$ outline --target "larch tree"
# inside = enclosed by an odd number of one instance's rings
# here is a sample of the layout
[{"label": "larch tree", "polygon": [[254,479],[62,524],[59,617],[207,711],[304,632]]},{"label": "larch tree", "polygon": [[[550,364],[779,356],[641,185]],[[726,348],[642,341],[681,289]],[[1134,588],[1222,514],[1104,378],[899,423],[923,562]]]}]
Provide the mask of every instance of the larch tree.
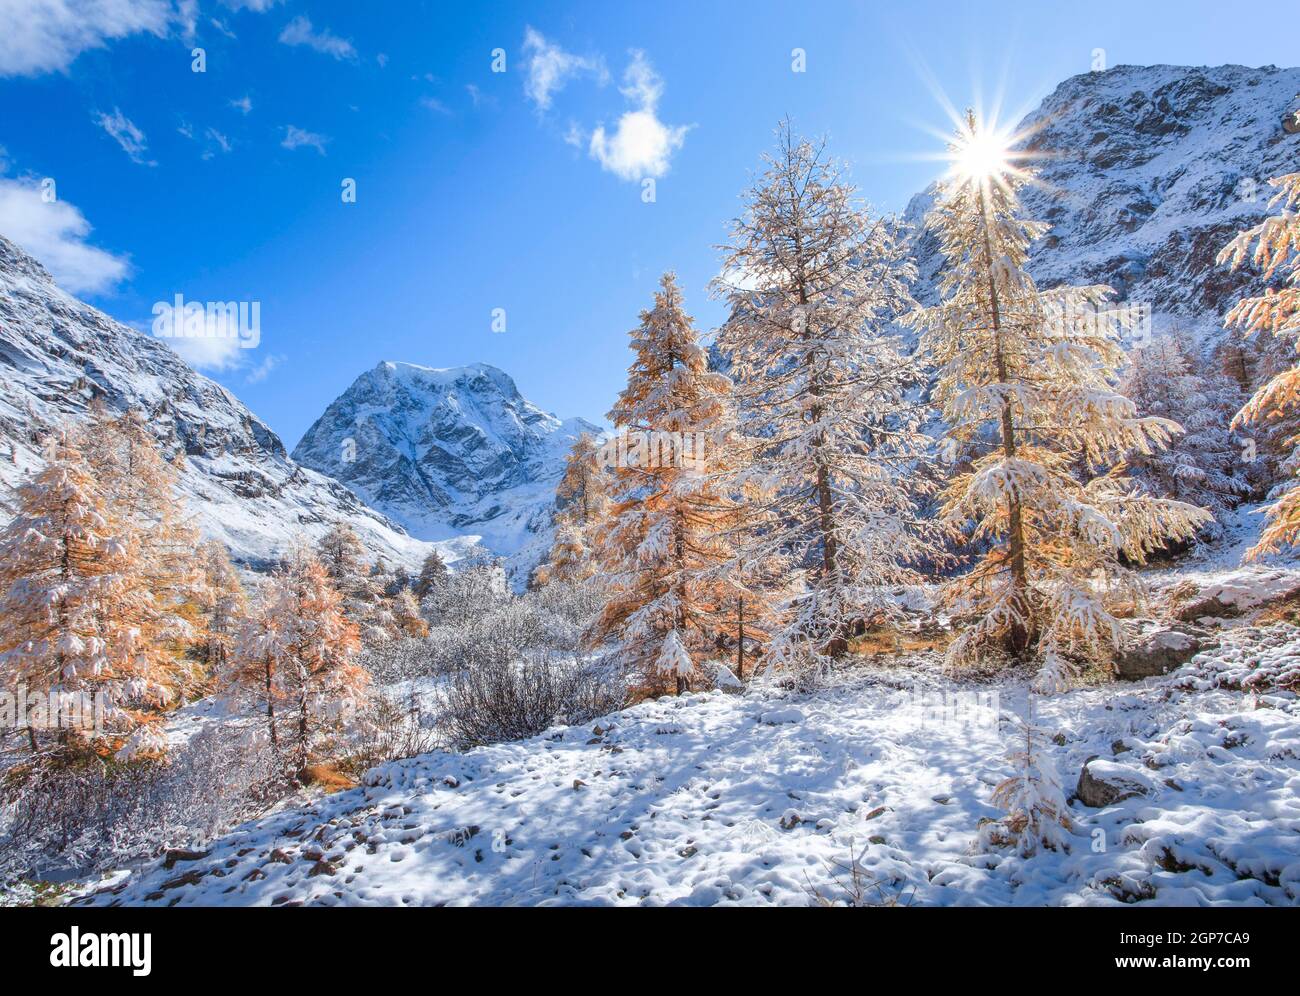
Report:
[{"label": "larch tree", "polygon": [[661,280],[653,308],[642,312],[639,326],[630,333],[634,357],[626,386],[608,416],[620,434],[602,447],[613,463],[612,506],[601,545],[601,567],[609,587],[609,597],[590,634],[594,643],[614,643],[618,661],[653,687],[686,690],[702,660],[714,652],[716,616],[721,594],[720,570],[730,554],[718,527],[731,511],[707,468],[712,446],[724,430],[729,379],[710,370],[673,274],[667,272]]},{"label": "larch tree", "polygon": [[225,669],[247,602],[243,586],[226,548],[220,541],[212,540],[200,546],[199,557],[204,575],[201,605],[206,617],[203,657],[210,673],[214,675]]},{"label": "larch tree", "polygon": [[1296,414],[1300,406],[1300,368],[1295,355],[1300,348],[1300,171],[1274,178],[1269,181],[1278,191],[1271,204],[1280,206],[1280,212],[1236,236],[1219,255],[1219,262],[1237,268],[1249,260],[1267,281],[1279,275],[1283,286],[1269,289],[1261,296],[1243,299],[1232,308],[1225,319],[1226,326],[1242,328],[1246,334],[1267,333],[1283,345],[1291,364],[1258,389],[1235,417],[1233,426],[1281,424],[1288,429],[1285,445],[1292,453],[1282,466],[1291,478],[1275,489],[1266,524],[1258,542],[1246,554],[1247,560],[1295,544],[1300,537],[1300,489],[1294,476],[1300,471],[1300,433],[1295,432]]},{"label": "larch tree", "polygon": [[973,569],[947,586],[944,602],[968,624],[949,649],[949,662],[964,665],[991,648],[1042,658],[1041,687],[1065,683],[1075,659],[1109,660],[1124,634],[1112,610],[1117,599],[1133,599],[1138,588],[1131,565],[1141,564],[1153,549],[1191,538],[1211,517],[1206,511],[1180,501],[1142,494],[1124,475],[1126,454],[1152,454],[1181,429],[1168,419],[1139,416],[1133,403],[1114,389],[1124,357],[1119,332],[1127,311],[1107,309],[1111,289],[1099,286],[1039,289],[1026,271],[1029,244],[1047,230],[1042,223],[1021,219],[1018,192],[1033,176],[991,145],[971,112],[952,149],[955,166],[927,223],[938,236],[947,263],[940,282],[943,301],[915,318],[940,374],[932,396],[943,411],[952,445],[983,450],[969,469],[951,476],[942,494],[941,521],[955,537],[988,547]]},{"label": "larch tree", "polygon": [[913,395],[926,379],[923,364],[906,350],[892,324],[914,306],[907,287],[915,272],[894,221],[873,215],[859,202],[842,166],[819,145],[797,138],[783,121],[775,154],[765,156],[765,170],[744,197],[744,213],[734,221],[714,289],[732,309],[715,343],[729,361],[741,433],[734,453],[737,486],[754,491],[746,505],[749,521],[737,561],[755,565],[784,559],[798,586],[774,631],[764,661],[812,676],[847,651],[850,626],[866,615],[889,611],[888,587],[916,580],[911,564],[931,551],[917,507],[917,488],[931,443],[920,431],[923,411]]},{"label": "larch tree", "polygon": [[167,460],[140,412],[133,408],[115,416],[104,406],[92,407],[92,422],[85,433],[87,461],[114,516],[134,537],[137,554],[133,563],[136,581],[149,592],[148,603],[140,606],[133,624],[139,629],[144,652],[158,669],[175,673],[181,680],[176,691],[198,693],[203,677],[184,665],[187,649],[203,640],[204,569],[199,553],[201,535],[192,525],[176,488],[181,464]]},{"label": "larch tree", "polygon": [[[157,635],[153,594],[142,581],[140,539],[129,522],[113,515],[74,430],[65,428],[47,443],[47,464],[17,490],[17,514],[0,535],[0,671],[6,685],[26,684],[30,696],[47,695],[88,717],[93,714],[86,700],[102,696],[93,708],[103,722],[103,729],[63,729],[59,738],[64,744],[89,742],[95,750],[114,749],[124,758],[161,752],[166,745],[151,721],[175,697],[175,659],[149,643]],[[27,727],[32,751],[39,749],[36,730]]]},{"label": "larch tree", "polygon": [[423,600],[431,591],[445,583],[448,577],[448,568],[437,550],[430,550],[422,562],[421,570],[413,585],[413,592],[418,600]]},{"label": "larch tree", "polygon": [[272,745],[279,746],[280,736],[276,729],[277,703],[296,711],[293,738],[293,761],[299,770],[307,764],[314,736],[325,725],[338,722],[359,703],[369,683],[369,674],[355,660],[360,644],[357,626],[344,613],[344,600],[321,562],[306,548],[293,550],[286,563],[264,583],[246,623],[226,677],[227,689],[239,697],[250,698],[265,708]]},{"label": "larch tree", "polygon": [[599,445],[590,434],[585,432],[579,435],[566,459],[565,469],[556,489],[556,537],[545,564],[541,565],[534,574],[534,584],[543,585],[556,580],[569,583],[583,582],[597,571],[595,559],[596,533],[608,514],[609,504],[607,471],[599,463]]}]

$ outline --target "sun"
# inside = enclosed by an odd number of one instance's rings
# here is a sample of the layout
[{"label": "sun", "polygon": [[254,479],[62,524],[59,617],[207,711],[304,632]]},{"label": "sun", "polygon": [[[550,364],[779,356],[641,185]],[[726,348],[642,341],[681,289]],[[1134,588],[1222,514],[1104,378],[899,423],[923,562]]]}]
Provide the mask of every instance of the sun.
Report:
[{"label": "sun", "polygon": [[1002,178],[1014,170],[1006,138],[993,130],[980,128],[972,119],[952,147],[952,171],[961,179],[972,182],[989,182]]}]

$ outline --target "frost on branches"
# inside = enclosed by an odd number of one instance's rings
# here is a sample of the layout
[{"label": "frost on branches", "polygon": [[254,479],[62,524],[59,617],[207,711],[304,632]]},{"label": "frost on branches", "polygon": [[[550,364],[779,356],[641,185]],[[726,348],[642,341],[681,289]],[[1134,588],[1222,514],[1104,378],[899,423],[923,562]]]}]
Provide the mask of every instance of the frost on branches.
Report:
[{"label": "frost on branches", "polygon": [[[939,202],[928,222],[941,241],[947,265],[941,281],[942,303],[917,315],[924,343],[940,369],[934,395],[949,426],[949,447],[976,454],[968,467],[952,475],[942,494],[941,520],[954,536],[986,550],[972,571],[947,586],[946,604],[970,623],[949,650],[949,662],[963,665],[994,646],[1016,655],[1034,651],[1048,666],[1045,683],[1056,684],[1072,660],[1109,660],[1122,636],[1114,605],[1137,595],[1136,575],[1128,568],[1167,543],[1189,540],[1212,516],[1185,502],[1142,494],[1124,475],[1126,454],[1149,455],[1164,447],[1181,428],[1169,419],[1139,416],[1135,405],[1114,388],[1124,357],[1118,335],[1124,311],[1107,311],[1110,288],[1095,286],[1039,290],[1024,269],[1030,243],[1046,231],[1044,224],[1019,218],[1018,191],[1033,175],[1010,164],[984,173],[957,172],[942,185]],[[952,150],[956,159],[983,140],[972,113]]]},{"label": "frost on branches", "polygon": [[[608,418],[637,442],[613,468],[612,508],[601,545],[601,564],[610,595],[590,634],[594,642],[613,642],[617,661],[652,687],[686,689],[696,666],[717,645],[718,615],[731,593],[722,568],[732,554],[724,535],[737,510],[716,482],[709,460],[725,453],[730,381],[710,369],[672,273],[664,274],[652,308],[642,312],[640,325],[630,333],[635,358],[626,385]],[[683,440],[704,440],[702,455],[694,449],[688,462],[681,446],[646,446],[644,440]]]},{"label": "frost on branches", "polygon": [[1291,365],[1271,379],[1255,393],[1234,419],[1233,426],[1282,422],[1291,429],[1287,443],[1292,452],[1284,467],[1292,476],[1268,509],[1268,521],[1258,543],[1247,554],[1247,560],[1295,544],[1300,536],[1300,490],[1293,476],[1300,470],[1300,437],[1295,432],[1297,402],[1300,397],[1300,368],[1295,361],[1295,352],[1300,346],[1300,173],[1291,173],[1268,181],[1279,190],[1271,203],[1282,206],[1279,213],[1235,237],[1219,255],[1218,261],[1236,268],[1249,260],[1267,280],[1281,274],[1284,286],[1238,302],[1224,319],[1227,326],[1243,328],[1246,334],[1268,333],[1285,345]]},{"label": "frost on branches", "polygon": [[599,448],[592,435],[584,432],[579,436],[566,460],[566,467],[556,490],[556,538],[546,563],[538,567],[533,576],[533,583],[540,586],[555,581],[574,583],[585,581],[596,573],[597,567],[594,555],[598,542],[598,531],[602,528],[609,510],[607,471],[599,462]]},{"label": "frost on branches", "polygon": [[281,744],[280,712],[291,712],[293,759],[297,769],[307,765],[313,740],[322,729],[336,727],[359,703],[369,684],[369,675],[355,660],[360,644],[357,626],[344,615],[344,600],[322,563],[308,550],[300,548],[262,586],[241,631],[222,683],[232,696],[264,712],[270,744],[278,750]]},{"label": "frost on branches", "polygon": [[[25,685],[30,696],[51,694],[73,706],[102,695],[102,729],[62,728],[57,732],[61,748],[85,744],[98,751],[115,750],[124,758],[161,752],[165,743],[150,721],[175,698],[179,667],[176,655],[164,640],[180,628],[165,601],[149,587],[158,565],[151,562],[147,541],[131,517],[111,509],[84,453],[84,442],[69,428],[48,439],[46,465],[17,490],[17,513],[0,536],[0,676],[5,686]],[[41,731],[27,728],[33,754],[40,749]]]},{"label": "frost on branches", "polygon": [[[1240,446],[1229,428],[1230,415],[1241,406],[1241,390],[1226,374],[1203,368],[1187,335],[1174,330],[1130,349],[1119,392],[1134,402],[1140,412],[1175,421],[1184,431],[1169,447],[1146,454],[1134,453],[1127,459],[1131,476],[1153,494],[1171,497],[1204,508],[1217,516],[1237,506],[1253,489]],[[1216,523],[1210,523],[1201,533],[1208,539],[1220,534]]]},{"label": "frost on branches", "polygon": [[741,559],[750,565],[783,561],[798,584],[774,630],[765,661],[812,676],[847,649],[847,634],[854,621],[889,609],[885,588],[915,580],[909,565],[934,552],[917,520],[916,491],[929,441],[920,431],[922,411],[909,394],[926,380],[921,363],[905,353],[890,325],[913,305],[907,286],[915,271],[891,221],[874,217],[855,201],[855,190],[823,146],[793,137],[787,121],[778,128],[778,146],[755,185],[744,196],[744,213],[734,221],[714,290],[728,301],[732,311],[716,342],[730,361],[741,428],[735,455],[737,487],[750,490]]}]

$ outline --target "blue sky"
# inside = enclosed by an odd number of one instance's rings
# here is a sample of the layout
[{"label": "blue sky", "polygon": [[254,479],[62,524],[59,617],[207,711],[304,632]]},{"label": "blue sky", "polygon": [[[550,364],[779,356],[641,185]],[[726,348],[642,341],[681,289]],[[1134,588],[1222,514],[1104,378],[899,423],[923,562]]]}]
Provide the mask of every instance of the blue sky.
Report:
[{"label": "blue sky", "polygon": [[[603,420],[627,370],[626,336],[665,268],[675,268],[702,331],[723,318],[705,287],[718,268],[715,249],[779,117],[788,114],[802,133],[827,135],[833,152],[850,162],[861,193],[879,209],[898,210],[943,169],[932,159],[948,123],[936,91],[959,107],[1002,99],[1005,117],[1031,108],[1063,78],[1091,69],[1097,48],[1107,63],[1288,64],[1296,59],[1293,0],[1265,0],[1248,8],[1220,3],[553,3],[307,2],[294,0],[2,0],[0,9],[0,231],[27,244],[71,289],[123,321],[148,329],[155,302],[174,299],[261,302],[261,339],[256,349],[209,349],[189,355],[282,434],[289,447],[356,375],[385,358],[445,367],[483,360],[510,372],[526,396],[557,414]],[[356,180],[356,203],[341,198],[344,178]],[[205,50],[206,71],[191,71],[195,46]],[[806,72],[791,71],[795,48],[805,51]],[[55,201],[38,196],[45,179],[54,180]],[[654,201],[643,201],[644,177],[655,179]],[[493,72],[493,50],[505,52],[505,72]],[[494,309],[504,309],[505,332],[493,331]]]}]

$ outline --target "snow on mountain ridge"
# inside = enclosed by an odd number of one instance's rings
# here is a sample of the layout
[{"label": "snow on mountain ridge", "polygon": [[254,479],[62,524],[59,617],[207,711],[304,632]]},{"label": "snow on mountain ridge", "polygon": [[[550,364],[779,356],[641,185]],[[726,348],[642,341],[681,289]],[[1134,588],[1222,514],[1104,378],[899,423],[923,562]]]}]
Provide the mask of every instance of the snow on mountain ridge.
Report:
[{"label": "snow on mountain ridge", "polygon": [[[370,508],[340,483],[290,461],[278,436],[222,386],[190,369],[163,341],[127,327],[61,290],[37,260],[0,234],[0,390],[0,444],[7,459],[0,459],[1,490],[14,489],[40,461],[38,450],[43,435],[65,419],[84,420],[89,402],[98,397],[114,410],[142,410],[168,456],[185,455],[179,488],[204,535],[226,543],[237,560],[258,568],[276,561],[298,534],[314,539],[340,520],[352,524],[372,554],[417,568],[428,547]],[[456,546],[443,551],[452,561],[461,554]]]},{"label": "snow on mountain ridge", "polygon": [[[1222,316],[1241,295],[1260,292],[1264,284],[1249,269],[1233,273],[1215,263],[1216,254],[1236,232],[1269,215],[1270,177],[1300,169],[1300,135],[1285,132],[1282,119],[1298,105],[1300,68],[1194,67],[1126,66],[1067,78],[1016,129],[1031,133],[1022,146],[1037,156],[1032,163],[1042,183],[1025,189],[1022,198],[1027,216],[1051,223],[1051,230],[1032,247],[1029,271],[1045,288],[1061,283],[1105,283],[1115,288],[1118,300],[1151,305],[1157,329],[1177,323],[1212,339],[1219,334]],[[935,195],[933,186],[911,200],[904,218],[917,228],[918,299],[932,304],[943,262],[934,234],[919,231]]]},{"label": "snow on mountain ridge", "polygon": [[437,540],[464,533],[476,533],[493,552],[505,556],[519,581],[540,558],[550,543],[554,488],[563,470],[565,456],[581,432],[600,433],[600,427],[580,419],[562,420],[524,399],[510,375],[486,363],[444,369],[386,360],[360,375],[308,430],[292,453],[295,460],[342,480],[417,536]]}]

